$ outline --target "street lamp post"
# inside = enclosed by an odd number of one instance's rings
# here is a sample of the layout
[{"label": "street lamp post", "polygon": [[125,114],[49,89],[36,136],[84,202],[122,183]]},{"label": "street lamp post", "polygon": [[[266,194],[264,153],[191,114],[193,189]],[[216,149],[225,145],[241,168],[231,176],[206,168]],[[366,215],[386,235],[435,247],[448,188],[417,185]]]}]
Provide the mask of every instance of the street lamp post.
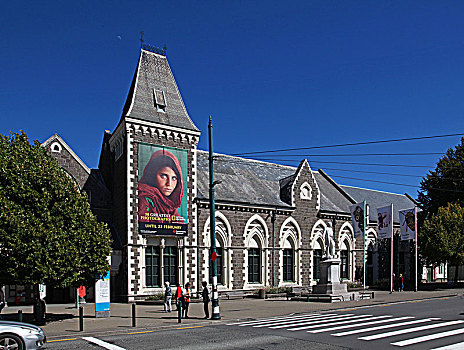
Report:
[{"label": "street lamp post", "polygon": [[219,300],[217,284],[217,264],[216,260],[217,256],[216,247],[215,220],[215,209],[214,190],[214,186],[221,181],[214,181],[213,172],[213,153],[212,130],[212,119],[210,115],[208,128],[209,134],[209,175],[210,181],[209,185],[210,207],[210,225],[211,247],[211,252],[210,257],[212,265],[212,295],[213,293],[212,302],[212,319],[217,320],[221,319],[219,308]]}]

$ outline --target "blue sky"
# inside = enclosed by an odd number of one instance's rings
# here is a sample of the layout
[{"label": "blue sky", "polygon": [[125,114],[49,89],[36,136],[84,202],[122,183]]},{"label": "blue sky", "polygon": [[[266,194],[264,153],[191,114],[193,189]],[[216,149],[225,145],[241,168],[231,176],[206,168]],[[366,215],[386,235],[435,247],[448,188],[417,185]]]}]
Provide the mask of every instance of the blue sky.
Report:
[{"label": "blue sky", "polygon": [[[226,154],[457,133],[464,132],[464,63],[464,1],[230,1],[18,1],[0,4],[0,134],[24,130],[30,138],[43,141],[57,132],[89,167],[97,167],[104,129],[114,130],[121,114],[140,51],[140,31],[144,31],[145,42],[161,47],[167,44],[167,55],[191,118],[202,131],[199,148],[207,150],[207,126],[209,115],[213,115],[215,151]],[[278,163],[296,165],[304,157],[308,158],[313,169],[321,168],[342,184],[416,195],[417,188],[366,181],[371,180],[418,186],[421,177],[433,166],[440,155],[392,156],[351,156],[356,153],[442,153],[459,142],[459,136],[441,139],[293,152],[301,156],[280,156]],[[342,164],[347,162],[393,165],[398,167]],[[389,175],[363,173],[358,171],[383,172]]]}]

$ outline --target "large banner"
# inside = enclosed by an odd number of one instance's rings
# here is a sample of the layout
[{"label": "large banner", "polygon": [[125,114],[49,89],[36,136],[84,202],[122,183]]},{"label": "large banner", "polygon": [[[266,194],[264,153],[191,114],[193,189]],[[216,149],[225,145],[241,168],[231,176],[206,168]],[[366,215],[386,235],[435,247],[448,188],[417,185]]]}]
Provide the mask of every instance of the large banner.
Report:
[{"label": "large banner", "polygon": [[410,208],[412,209],[408,209],[399,211],[399,215],[401,231],[401,240],[405,240],[414,239],[416,238],[416,225],[415,208]]},{"label": "large banner", "polygon": [[378,232],[379,238],[384,239],[391,239],[393,235],[393,222],[392,218],[393,216],[393,205],[377,208],[377,222]]},{"label": "large banner", "polygon": [[366,208],[365,202],[360,202],[362,203],[356,203],[355,205],[351,206],[350,207],[350,211],[352,219],[353,226],[354,232],[354,237],[357,238],[363,236],[364,234],[366,219],[366,212],[365,208]]},{"label": "large banner", "polygon": [[188,218],[187,172],[188,168],[187,157],[187,150],[161,146],[139,143],[138,153],[138,225],[140,234],[170,235],[183,236],[187,236]]}]

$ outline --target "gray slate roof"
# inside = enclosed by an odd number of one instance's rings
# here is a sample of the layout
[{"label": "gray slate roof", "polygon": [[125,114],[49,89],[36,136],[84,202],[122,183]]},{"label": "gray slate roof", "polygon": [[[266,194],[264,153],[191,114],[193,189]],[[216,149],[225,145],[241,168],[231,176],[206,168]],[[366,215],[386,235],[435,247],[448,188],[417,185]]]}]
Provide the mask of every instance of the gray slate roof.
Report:
[{"label": "gray slate roof", "polygon": [[348,186],[341,185],[342,189],[348,193],[356,202],[362,202],[364,199],[369,205],[369,213],[370,221],[377,221],[377,208],[387,206],[393,203],[393,219],[395,223],[399,223],[399,216],[398,211],[400,210],[412,208],[416,205],[405,195],[391,193]]},{"label": "gray slate roof", "polygon": [[[223,182],[215,187],[215,199],[221,201],[233,202],[282,207],[289,207],[291,206],[280,199],[280,190],[279,181],[280,179],[294,174],[296,169],[292,167],[256,161],[237,157],[214,154],[214,180],[222,180]],[[209,175],[208,152],[198,150],[197,158],[198,178],[198,197],[202,199],[209,199]]]},{"label": "gray slate roof", "polygon": [[[215,200],[223,202],[230,202],[264,206],[292,208],[289,204],[280,199],[280,186],[286,182],[278,183],[283,179],[292,177],[298,171],[296,167],[287,166],[225,155],[215,154],[214,167],[214,180],[222,180],[222,183],[215,187]],[[340,185],[335,185],[319,172],[312,171],[321,192],[320,207],[321,211],[338,213],[349,214],[349,206],[353,204],[342,192],[343,191],[356,202],[366,200],[370,207],[370,218],[376,221],[376,208],[394,203],[394,221],[399,223],[397,210],[414,207],[413,202],[404,195]],[[197,156],[198,184],[198,199],[209,199],[209,177],[208,152],[198,150]]]},{"label": "gray slate roof", "polygon": [[[138,63],[123,111],[122,119],[126,116],[142,120],[190,130],[198,131],[198,129],[191,120],[186,109],[175,80],[167,60],[165,56],[142,49]],[[166,112],[157,112],[153,89],[164,91],[166,99]]]}]

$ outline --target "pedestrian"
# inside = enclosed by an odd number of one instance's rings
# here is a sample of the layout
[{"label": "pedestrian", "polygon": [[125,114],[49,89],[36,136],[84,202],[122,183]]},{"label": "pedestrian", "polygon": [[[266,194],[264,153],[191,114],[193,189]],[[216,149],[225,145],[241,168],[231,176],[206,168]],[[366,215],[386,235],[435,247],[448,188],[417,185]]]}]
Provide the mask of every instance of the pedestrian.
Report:
[{"label": "pedestrian", "polygon": [[209,317],[209,302],[210,300],[209,291],[207,287],[207,283],[208,282],[204,281],[202,283],[203,288],[202,293],[203,303],[204,307],[205,319],[208,319]]},{"label": "pedestrian", "polygon": [[172,296],[172,290],[168,281],[166,281],[165,284],[164,306],[164,312],[171,312],[172,310],[171,304]]},{"label": "pedestrian", "polygon": [[404,282],[403,275],[401,274],[399,275],[398,284],[398,288],[401,293],[404,289]]},{"label": "pedestrian", "polygon": [[184,288],[182,292],[183,302],[183,306],[184,318],[189,318],[188,316],[188,312],[190,300],[190,284],[188,281],[185,285],[185,290]]},{"label": "pedestrian", "polygon": [[182,308],[184,303],[183,297],[182,293],[183,294],[181,285],[180,282],[177,286],[176,293],[176,309],[178,312],[179,308]]},{"label": "pedestrian", "polygon": [[395,292],[397,282],[395,273],[393,273],[392,277],[393,285],[392,287],[392,291]]},{"label": "pedestrian", "polygon": [[[1,314],[2,309],[6,306],[6,300],[5,295],[3,291],[3,286],[0,286],[0,312]],[[2,319],[2,316],[0,315],[0,319]]]}]

